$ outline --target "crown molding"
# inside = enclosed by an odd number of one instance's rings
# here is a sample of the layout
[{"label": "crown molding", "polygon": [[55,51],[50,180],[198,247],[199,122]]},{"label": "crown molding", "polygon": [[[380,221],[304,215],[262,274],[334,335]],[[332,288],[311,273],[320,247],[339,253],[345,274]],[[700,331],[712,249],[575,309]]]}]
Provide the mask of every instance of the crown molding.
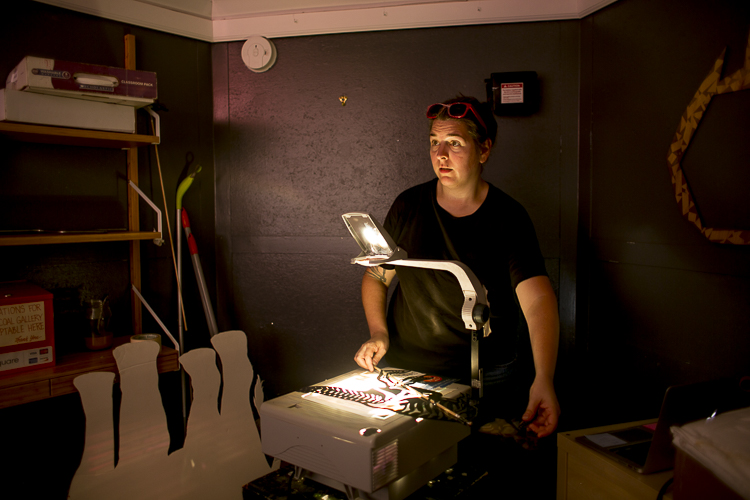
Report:
[{"label": "crown molding", "polygon": [[[374,2],[363,8],[314,9],[310,11],[299,10],[260,15],[249,12],[228,17],[206,17],[204,9],[196,9],[192,12],[179,11],[169,6],[174,3],[164,0],[98,0],[34,0],[39,2],[87,14],[213,43],[243,40],[255,35],[273,38],[369,31],[379,31],[439,27],[580,19],[613,3],[618,0],[513,0],[437,1],[434,3],[423,3],[400,5],[386,3],[373,8]],[[220,11],[214,4],[212,12]]]},{"label": "crown molding", "polygon": [[103,18],[200,40],[213,42],[213,21],[190,13],[179,12],[154,5],[145,3],[135,0],[35,0],[35,1]]}]

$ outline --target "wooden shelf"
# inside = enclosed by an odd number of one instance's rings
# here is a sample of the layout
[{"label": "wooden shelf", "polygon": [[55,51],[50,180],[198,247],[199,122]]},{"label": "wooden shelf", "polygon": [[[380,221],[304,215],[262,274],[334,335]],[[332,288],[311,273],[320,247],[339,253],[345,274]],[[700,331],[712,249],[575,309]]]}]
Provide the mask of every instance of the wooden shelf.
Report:
[{"label": "wooden shelf", "polygon": [[73,243],[106,242],[117,241],[129,241],[161,239],[161,233],[153,231],[148,232],[113,231],[109,232],[51,233],[52,234],[37,233],[33,233],[6,235],[0,235],[0,246],[16,246]]},{"label": "wooden shelf", "polygon": [[0,134],[4,135],[16,140],[29,142],[107,148],[124,149],[159,144],[160,139],[156,136],[111,132],[83,129],[76,129],[46,126],[16,123],[0,122]]},{"label": "wooden shelf", "polygon": [[[111,349],[103,351],[83,352],[58,357],[56,366],[42,368],[16,374],[0,374],[0,408],[17,405],[65,394],[77,392],[72,381],[79,375],[94,371],[107,371],[117,374],[117,368]],[[146,135],[6,122],[0,122],[0,136],[17,141],[83,147],[126,149],[127,181],[138,186],[138,148],[161,143],[157,135]],[[129,260],[131,285],[137,289],[141,289],[140,240],[161,240],[162,233],[141,231],[139,225],[139,197],[137,191],[128,188],[128,230],[90,231],[74,233],[0,233],[0,246],[17,246],[120,241],[129,241],[130,251]],[[157,359],[157,368],[159,372],[179,370],[178,352],[164,345]],[[142,313],[140,300],[132,293],[131,300],[132,334],[142,333]],[[125,69],[135,70],[135,37],[129,34],[124,36],[125,48]],[[128,341],[128,337],[115,338],[115,346]]]},{"label": "wooden shelf", "polygon": [[[80,375],[91,372],[111,372],[116,374],[115,383],[119,382],[118,372],[116,362],[113,356],[113,348],[128,342],[129,337],[115,337],[114,347],[103,351],[80,352],[59,357],[55,366],[14,374],[0,375],[0,408],[18,405],[53,397],[78,392],[73,383],[74,379]],[[159,373],[180,370],[177,350],[163,345],[157,360],[157,369]]]}]

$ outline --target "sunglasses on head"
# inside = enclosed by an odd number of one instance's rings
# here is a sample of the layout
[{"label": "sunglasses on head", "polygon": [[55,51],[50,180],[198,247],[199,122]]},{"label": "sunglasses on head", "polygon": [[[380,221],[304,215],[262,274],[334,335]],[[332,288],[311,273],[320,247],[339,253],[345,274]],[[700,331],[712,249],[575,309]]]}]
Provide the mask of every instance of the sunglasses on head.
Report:
[{"label": "sunglasses on head", "polygon": [[479,114],[470,103],[460,102],[448,104],[437,103],[428,107],[426,115],[428,119],[435,119],[439,114],[443,108],[447,109],[448,116],[452,118],[459,119],[464,118],[470,110],[486,132],[487,128],[483,120]]}]

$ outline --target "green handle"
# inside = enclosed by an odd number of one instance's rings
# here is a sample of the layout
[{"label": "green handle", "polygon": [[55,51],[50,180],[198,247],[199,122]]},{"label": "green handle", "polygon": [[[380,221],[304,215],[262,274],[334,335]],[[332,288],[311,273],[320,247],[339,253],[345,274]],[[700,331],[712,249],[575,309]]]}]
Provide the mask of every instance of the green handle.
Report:
[{"label": "green handle", "polygon": [[199,165],[197,165],[196,169],[178,185],[176,196],[176,209],[181,211],[182,207],[182,199],[185,193],[191,185],[194,179],[196,174],[201,171],[202,167]]}]

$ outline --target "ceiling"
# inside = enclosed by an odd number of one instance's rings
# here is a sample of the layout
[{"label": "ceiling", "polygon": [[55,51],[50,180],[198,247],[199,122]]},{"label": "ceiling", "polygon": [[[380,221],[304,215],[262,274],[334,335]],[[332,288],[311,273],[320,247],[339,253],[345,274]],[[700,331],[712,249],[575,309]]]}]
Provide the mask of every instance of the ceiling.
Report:
[{"label": "ceiling", "polygon": [[40,2],[105,18],[210,42],[243,40],[255,35],[271,38],[336,33],[469,25],[573,19],[580,19],[616,1],[612,0],[352,0],[35,0]]}]

